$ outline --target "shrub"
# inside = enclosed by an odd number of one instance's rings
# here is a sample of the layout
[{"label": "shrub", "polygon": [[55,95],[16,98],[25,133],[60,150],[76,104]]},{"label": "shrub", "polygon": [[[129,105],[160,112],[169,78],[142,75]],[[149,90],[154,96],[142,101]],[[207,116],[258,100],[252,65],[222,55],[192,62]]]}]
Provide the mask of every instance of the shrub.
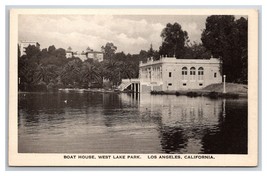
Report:
[{"label": "shrub", "polygon": [[164,91],[156,91],[154,90],[150,92],[152,95],[161,95],[165,94]]},{"label": "shrub", "polygon": [[239,98],[239,95],[234,93],[226,93],[221,95],[223,96],[221,97],[226,98],[231,98],[235,99]]},{"label": "shrub", "polygon": [[186,95],[190,97],[197,97],[198,95],[198,93],[196,92],[187,92],[187,94]]},{"label": "shrub", "polygon": [[180,96],[180,93],[176,91],[175,94],[176,96]]},{"label": "shrub", "polygon": [[208,98],[209,97],[213,99],[217,99],[219,97],[219,93],[217,92],[213,92],[215,91],[211,92],[208,94]]}]

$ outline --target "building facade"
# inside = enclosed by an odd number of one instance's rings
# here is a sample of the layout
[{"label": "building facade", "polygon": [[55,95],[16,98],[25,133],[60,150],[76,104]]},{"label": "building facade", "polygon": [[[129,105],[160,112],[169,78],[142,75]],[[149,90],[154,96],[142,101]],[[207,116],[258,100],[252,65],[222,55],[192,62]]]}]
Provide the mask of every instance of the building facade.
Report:
[{"label": "building facade", "polygon": [[66,51],[66,58],[77,57],[78,57],[83,61],[85,61],[87,59],[92,59],[97,61],[102,62],[104,57],[104,53],[99,51],[94,51],[88,47],[86,50],[87,51],[77,52],[73,52],[70,46]]},{"label": "building facade", "polygon": [[38,42],[34,41],[20,41],[19,44],[20,56],[25,55],[26,55],[26,48],[30,45],[37,46],[35,47],[40,47],[40,44]]},{"label": "building facade", "polygon": [[140,62],[139,68],[140,90],[141,92],[160,91],[171,91],[200,89],[205,87],[211,84],[220,83],[222,82],[222,76],[220,72],[220,60],[215,58],[205,59],[177,59],[174,57],[163,57],[159,60],[153,61],[152,59],[148,59],[146,63]]},{"label": "building facade", "polygon": [[75,55],[74,54],[71,47],[67,47],[69,48],[66,50],[66,58],[71,58]]},{"label": "building facade", "polygon": [[86,53],[84,51],[82,52],[73,52],[73,56],[76,57],[80,58],[83,62],[84,61],[87,59]]},{"label": "building facade", "polygon": [[101,62],[103,61],[104,57],[104,53],[103,52],[95,51],[88,51],[90,52],[86,52],[87,59],[88,58],[93,59],[98,61]]}]

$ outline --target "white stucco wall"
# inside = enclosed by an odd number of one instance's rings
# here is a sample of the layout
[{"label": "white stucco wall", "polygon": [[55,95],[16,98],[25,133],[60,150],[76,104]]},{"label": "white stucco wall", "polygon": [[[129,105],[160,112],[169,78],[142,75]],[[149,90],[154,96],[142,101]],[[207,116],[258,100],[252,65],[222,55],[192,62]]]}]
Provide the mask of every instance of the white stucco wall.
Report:
[{"label": "white stucco wall", "polygon": [[[172,91],[181,90],[200,89],[208,85],[216,83],[222,83],[222,76],[220,73],[220,61],[217,59],[211,58],[213,59],[184,59],[168,58],[164,58],[160,61],[149,62],[144,64],[140,63],[140,78],[141,84],[150,86],[153,85],[162,85],[162,90],[164,91],[168,90]],[[186,79],[182,80],[182,70],[183,66],[187,68],[187,75],[184,75]],[[190,68],[195,67],[195,75],[190,75]],[[203,76],[199,76],[198,73],[200,67],[204,68],[203,69]],[[159,79],[159,70],[162,69],[162,77],[163,78]],[[151,69],[151,80],[149,77],[147,69]],[[216,74],[216,77],[213,75]]]}]

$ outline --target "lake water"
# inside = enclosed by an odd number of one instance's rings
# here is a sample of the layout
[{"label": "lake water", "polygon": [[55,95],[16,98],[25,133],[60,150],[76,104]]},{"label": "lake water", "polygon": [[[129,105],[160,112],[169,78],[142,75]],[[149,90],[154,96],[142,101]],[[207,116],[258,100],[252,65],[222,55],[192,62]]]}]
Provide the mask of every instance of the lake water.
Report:
[{"label": "lake water", "polygon": [[142,153],[146,154],[151,153],[210,154],[247,154],[247,99],[210,99],[206,97],[198,97],[192,98],[184,96],[139,94],[129,94],[82,92],[47,92],[43,93],[19,93],[18,137],[18,149],[19,153]]}]

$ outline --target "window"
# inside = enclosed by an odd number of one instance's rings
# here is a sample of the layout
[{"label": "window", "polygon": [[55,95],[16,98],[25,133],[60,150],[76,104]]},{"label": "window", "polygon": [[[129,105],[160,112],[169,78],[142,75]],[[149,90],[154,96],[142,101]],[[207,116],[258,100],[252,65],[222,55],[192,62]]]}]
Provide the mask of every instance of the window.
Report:
[{"label": "window", "polygon": [[190,70],[190,76],[191,80],[195,80],[196,71],[195,67],[191,67]]},{"label": "window", "polygon": [[218,77],[217,76],[217,73],[214,73],[214,78]]},{"label": "window", "polygon": [[182,69],[182,80],[186,80],[187,78],[187,69],[188,68],[184,67]]},{"label": "window", "polygon": [[172,86],[172,83],[169,83],[168,86]]},{"label": "window", "polygon": [[171,71],[170,73],[169,71],[169,77],[173,76],[172,75]]},{"label": "window", "polygon": [[183,83],[183,86],[186,86],[186,83]]},{"label": "window", "polygon": [[199,86],[202,86],[204,84],[200,83],[199,82]]},{"label": "window", "polygon": [[198,70],[198,80],[203,80],[204,71],[203,67],[200,67]]}]

